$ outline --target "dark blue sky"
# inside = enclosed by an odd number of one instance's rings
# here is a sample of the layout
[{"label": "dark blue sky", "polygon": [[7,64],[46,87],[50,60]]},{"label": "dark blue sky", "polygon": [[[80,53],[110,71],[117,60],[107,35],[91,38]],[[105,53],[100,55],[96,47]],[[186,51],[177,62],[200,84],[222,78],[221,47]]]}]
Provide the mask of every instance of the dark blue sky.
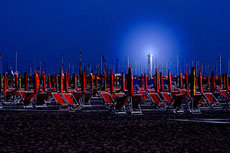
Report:
[{"label": "dark blue sky", "polygon": [[174,60],[177,53],[180,59],[194,59],[215,60],[220,52],[226,60],[230,54],[230,1],[226,0],[212,0],[208,1],[194,0],[190,1],[182,0],[143,0],[139,1],[131,0],[118,0],[114,1],[106,0],[100,0],[90,1],[84,0],[80,1],[76,0],[40,0],[36,1],[30,0],[2,0],[0,3],[0,52],[2,53],[4,60],[8,57],[11,65],[14,67],[15,52],[17,49],[19,56],[19,67],[20,71],[28,71],[29,64],[39,65],[39,61],[42,60],[48,71],[55,71],[60,67],[61,57],[62,54],[73,63],[78,64],[79,56],[79,51],[83,50],[83,64],[95,64],[99,62],[101,55],[105,55],[108,64],[115,63],[115,59],[118,57],[121,63],[129,55],[132,63],[140,64],[145,63],[147,53],[150,51],[160,60]]}]

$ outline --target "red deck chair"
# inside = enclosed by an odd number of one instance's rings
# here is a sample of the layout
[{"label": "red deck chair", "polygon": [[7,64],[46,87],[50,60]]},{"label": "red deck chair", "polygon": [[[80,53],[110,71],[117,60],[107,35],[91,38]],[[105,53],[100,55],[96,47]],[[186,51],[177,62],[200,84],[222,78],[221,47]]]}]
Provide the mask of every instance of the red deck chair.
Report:
[{"label": "red deck chair", "polygon": [[11,101],[12,100],[12,96],[13,96],[12,92],[7,91],[5,94],[5,101]]},{"label": "red deck chair", "polygon": [[44,105],[47,103],[44,101],[48,100],[49,96],[49,94],[47,93],[41,93],[37,95],[36,104],[37,106],[35,107],[39,106]]},{"label": "red deck chair", "polygon": [[10,104],[8,102],[16,104],[21,102],[23,99],[22,95],[20,91],[12,90],[14,91],[8,90],[5,94],[5,102],[3,103],[8,104],[6,103]]},{"label": "red deck chair", "polygon": [[13,91],[13,94],[15,99],[19,99],[23,98],[23,95],[22,97],[21,92],[17,91]]},{"label": "red deck chair", "polygon": [[128,103],[126,96],[122,95],[124,96],[119,95],[121,96],[117,96],[116,99],[116,103],[114,104],[115,110],[121,110],[124,106],[124,105]]},{"label": "red deck chair", "polygon": [[148,89],[148,92],[151,93],[155,93],[155,90],[151,89]]},{"label": "red deck chair", "polygon": [[143,95],[138,94],[134,94],[134,96],[132,98],[132,108],[135,109],[139,109],[141,101],[143,100]]},{"label": "red deck chair", "polygon": [[183,108],[182,104],[183,105],[184,96],[181,94],[176,94],[175,96],[174,94],[174,99],[173,108],[181,111],[184,112]]},{"label": "red deck chair", "polygon": [[84,100],[83,103],[86,104],[90,104],[90,100],[93,94],[94,93],[89,92],[85,92],[87,93],[84,93],[84,98],[83,96]]},{"label": "red deck chair", "polygon": [[112,109],[115,114],[126,114],[125,107],[126,102],[127,104],[127,100],[125,94],[116,94],[119,95],[115,98],[117,99],[115,99],[111,96],[109,92],[100,92],[100,93],[106,104],[109,108],[110,109]]},{"label": "red deck chair", "polygon": [[24,91],[20,92],[20,93],[23,99],[25,97],[26,93],[27,92]]},{"label": "red deck chair", "polygon": [[148,98],[145,91],[143,90],[141,90],[137,92],[139,93],[139,94],[143,96],[143,100],[147,100]]},{"label": "red deck chair", "polygon": [[181,94],[185,97],[183,98],[189,99],[190,98],[190,94],[188,93],[186,89],[182,89],[180,90],[180,94]]},{"label": "red deck chair", "polygon": [[134,94],[131,98],[131,109],[130,107],[131,114],[132,114],[142,115],[141,106],[140,108],[140,103],[141,103],[143,99],[143,95],[138,94]]},{"label": "red deck chair", "polygon": [[175,93],[174,98],[171,96],[169,92],[161,92],[161,95],[166,103],[166,104],[168,107],[166,108],[171,109],[172,107],[173,112],[176,113],[184,113],[184,105],[188,106],[187,105],[187,102],[185,105],[183,102],[183,95],[181,94],[176,94]]},{"label": "red deck chair", "polygon": [[115,103],[113,99],[109,93],[107,92],[100,92],[101,95],[104,100],[107,104],[111,104],[110,105]]},{"label": "red deck chair", "polygon": [[76,100],[72,95],[71,93],[62,93],[63,99],[74,108],[76,108],[78,105]]},{"label": "red deck chair", "polygon": [[172,105],[173,104],[173,100],[169,92],[161,92],[161,94],[164,99],[167,103]]},{"label": "red deck chair", "polygon": [[158,94],[159,93],[149,93],[148,95],[150,100],[156,107],[160,107],[165,106],[165,104]]},{"label": "red deck chair", "polygon": [[230,96],[228,92],[226,91],[228,90],[220,90],[221,95],[225,97],[226,99],[230,99]]},{"label": "red deck chair", "polygon": [[205,101],[209,106],[209,107],[213,108],[215,106],[220,106],[219,102],[218,101],[212,93],[203,93],[203,94]]},{"label": "red deck chair", "polygon": [[62,98],[60,93],[52,93],[54,99],[56,103],[58,103],[61,107],[62,108],[68,108],[68,104],[66,104],[64,100]]},{"label": "red deck chair", "polygon": [[219,86],[216,88],[219,93],[222,89],[223,90],[224,89]]},{"label": "red deck chair", "polygon": [[190,107],[192,108],[197,108],[195,109],[199,108],[199,104],[203,103],[203,99],[201,94],[195,94],[195,96],[193,98],[193,107],[191,102]]},{"label": "red deck chair", "polygon": [[26,92],[23,98],[23,104],[26,105],[31,105],[34,100],[33,97],[35,94],[32,92]]},{"label": "red deck chair", "polygon": [[80,92],[73,92],[72,94],[78,103],[80,103],[81,97],[82,99],[82,93]]}]

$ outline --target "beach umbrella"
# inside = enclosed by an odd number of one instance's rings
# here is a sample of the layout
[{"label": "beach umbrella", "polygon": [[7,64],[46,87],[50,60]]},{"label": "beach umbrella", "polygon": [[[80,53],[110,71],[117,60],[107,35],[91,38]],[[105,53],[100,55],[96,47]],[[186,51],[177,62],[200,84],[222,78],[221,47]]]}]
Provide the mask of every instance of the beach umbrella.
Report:
[{"label": "beach umbrella", "polygon": [[[223,74],[223,89],[226,89],[226,76],[227,75]],[[221,86],[220,85],[220,87],[221,87]]]},{"label": "beach umbrella", "polygon": [[168,84],[169,92],[172,92],[172,84],[171,73],[169,69],[168,72]]},{"label": "beach umbrella", "polygon": [[212,72],[211,81],[212,81],[211,84],[211,92],[214,92],[216,87],[215,82],[215,76],[214,72]]},{"label": "beach umbrella", "polygon": [[59,88],[59,78],[57,74],[55,74],[55,78],[56,90],[60,89]]},{"label": "beach umbrella", "polygon": [[7,91],[8,83],[8,77],[7,73],[5,73],[4,80],[4,93],[8,92]]},{"label": "beach umbrella", "polygon": [[15,74],[15,84],[17,90],[18,88],[18,74]]},{"label": "beach umbrella", "polygon": [[200,93],[203,93],[203,89],[202,78],[201,70],[199,70],[199,87]]},{"label": "beach umbrella", "polygon": [[191,74],[192,72],[191,77],[192,77],[191,82],[191,95],[194,96],[195,96],[196,87],[196,83],[195,79],[196,81],[195,67],[192,67],[191,70]]},{"label": "beach umbrella", "polygon": [[69,90],[69,78],[67,72],[65,72],[65,91],[68,92]]},{"label": "beach umbrella", "polygon": [[[219,84],[221,88],[222,86],[222,81],[223,79],[221,74],[219,78]],[[225,80],[225,75],[224,77],[224,82]],[[225,82],[224,85],[225,87]]]},{"label": "beach umbrella", "polygon": [[37,94],[38,94],[39,86],[39,77],[36,71],[37,70],[34,71],[35,75],[35,80],[34,84],[35,82],[34,89],[34,93]]},{"label": "beach umbrella", "polygon": [[49,73],[48,76],[48,88],[51,89],[51,78]]},{"label": "beach umbrella", "polygon": [[162,72],[160,72],[160,77],[161,89],[162,93],[164,91],[164,87],[163,76]]},{"label": "beach umbrella", "polygon": [[128,74],[128,94],[129,96],[133,96],[134,92],[133,94],[133,78],[132,71],[132,67],[129,67]]},{"label": "beach umbrella", "polygon": [[145,91],[149,90],[148,89],[148,84],[147,75],[148,74],[144,73],[145,83]]},{"label": "beach umbrella", "polygon": [[82,78],[81,83],[81,89],[84,94],[85,92],[85,87],[86,83],[85,80],[86,82],[85,71],[83,69],[82,73],[82,77],[81,80]]},{"label": "beach umbrella", "polygon": [[60,93],[63,93],[63,71],[61,67],[60,70],[60,84],[59,89]]},{"label": "beach umbrella", "polygon": [[122,74],[122,91],[125,91],[125,75],[123,71]]},{"label": "beach umbrella", "polygon": [[18,88],[21,89],[22,85],[21,75],[19,75],[18,82]]},{"label": "beach umbrella", "polygon": [[182,89],[183,89],[183,78],[182,73],[179,73],[179,88]]},{"label": "beach umbrella", "polygon": [[93,76],[94,78],[93,73],[90,74],[91,80],[91,89],[95,88],[94,87],[94,81]]},{"label": "beach umbrella", "polygon": [[3,74],[0,74],[0,92],[1,94],[3,87],[4,89],[3,85],[4,83],[3,78]]},{"label": "beach umbrella", "polygon": [[158,68],[156,68],[155,77],[155,89],[156,93],[159,93],[159,79]]},{"label": "beach umbrella", "polygon": [[226,90],[229,91],[229,80],[228,73],[226,73],[226,78],[225,76],[226,80]]},{"label": "beach umbrella", "polygon": [[185,73],[185,80],[186,84],[185,84],[187,92],[189,92],[189,88],[188,81],[189,83],[188,79],[188,75],[186,71]]},{"label": "beach umbrella", "polygon": [[46,81],[45,72],[43,70],[42,74],[43,82],[43,90],[46,91]]},{"label": "beach umbrella", "polygon": [[106,78],[107,80],[105,71],[103,72],[104,82],[104,91],[107,91],[107,83]]},{"label": "beach umbrella", "polygon": [[25,87],[25,91],[28,91],[28,76],[27,72],[24,72],[24,81]]},{"label": "beach umbrella", "polygon": [[75,73],[73,76],[74,88],[76,91],[77,89],[77,75]]},{"label": "beach umbrella", "polygon": [[[0,89],[4,89],[3,88],[3,74],[0,74],[0,80],[1,78],[0,83]],[[1,90],[0,91],[1,93]]]},{"label": "beach umbrella", "polygon": [[110,71],[110,92],[112,96],[114,93],[114,89],[112,88],[114,88],[113,75],[112,68]]}]

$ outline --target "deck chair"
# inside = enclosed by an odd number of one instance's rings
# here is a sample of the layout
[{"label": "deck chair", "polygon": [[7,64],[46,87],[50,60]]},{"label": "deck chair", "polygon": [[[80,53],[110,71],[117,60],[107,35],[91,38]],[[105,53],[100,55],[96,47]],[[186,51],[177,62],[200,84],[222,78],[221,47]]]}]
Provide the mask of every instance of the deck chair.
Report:
[{"label": "deck chair", "polygon": [[230,100],[230,96],[228,92],[226,91],[228,90],[220,90],[220,94],[227,99]]},{"label": "deck chair", "polygon": [[174,100],[173,107],[175,113],[184,113],[184,108],[188,108],[187,103],[184,103],[184,96],[181,94],[177,94],[173,96]]},{"label": "deck chair", "polygon": [[172,106],[174,101],[169,92],[162,92],[160,93],[163,99],[166,103],[168,106]]},{"label": "deck chair", "polygon": [[138,90],[138,94],[142,95],[143,96],[143,100],[148,100],[148,98],[145,91],[144,90],[140,90],[139,92]]},{"label": "deck chair", "polygon": [[91,106],[90,100],[93,94],[92,92],[85,92],[83,95],[83,99],[82,103],[83,101],[83,106],[88,107],[86,106]]},{"label": "deck chair", "polygon": [[35,102],[33,97],[36,95],[32,92],[25,92],[23,95],[22,101],[25,106],[23,107],[28,108],[33,108],[33,103]]},{"label": "deck chair", "polygon": [[78,106],[77,102],[73,95],[70,93],[62,93],[62,96],[63,100],[71,106],[70,108],[72,109],[76,109]]},{"label": "deck chair", "polygon": [[14,98],[13,96],[13,92],[7,91],[4,96],[5,97],[4,101],[5,103],[8,102],[6,103],[10,102],[9,103],[13,102]]},{"label": "deck chair", "polygon": [[67,108],[68,108],[68,103],[67,105],[61,96],[61,94],[59,93],[52,93],[53,98],[52,101],[52,102],[56,103],[59,107],[60,109]]},{"label": "deck chair", "polygon": [[222,108],[222,104],[221,106],[218,100],[217,100],[215,96],[211,93],[203,93],[204,99],[207,104],[207,107],[208,105],[211,109],[216,108]]},{"label": "deck chair", "polygon": [[151,89],[148,89],[148,92],[151,93],[155,93],[155,90]]},{"label": "deck chair", "polygon": [[14,90],[16,91],[13,91],[12,95],[13,93],[13,99],[14,103],[18,104],[22,101],[23,97],[22,92],[18,91]]},{"label": "deck chair", "polygon": [[142,115],[142,111],[140,106],[140,102],[141,103],[143,99],[143,95],[138,94],[134,94],[131,98],[131,106],[130,111],[131,109],[131,114],[136,114],[134,115],[138,114],[136,115]]},{"label": "deck chair", "polygon": [[81,92],[72,92],[72,94],[77,102],[80,103],[82,103],[82,99],[83,95]]},{"label": "deck chair", "polygon": [[184,113],[184,110],[182,105],[183,101],[182,102],[183,95],[179,94],[175,94],[174,97],[178,99],[177,100],[176,102],[175,99],[171,96],[169,92],[161,92],[161,97],[162,95],[163,99],[166,103],[166,105],[167,109],[171,110],[175,113]]},{"label": "deck chair", "polygon": [[178,92],[183,95],[185,99],[190,99],[190,95],[186,89],[182,89]]},{"label": "deck chair", "polygon": [[105,103],[109,105],[113,105],[115,103],[111,95],[107,92],[100,92],[100,94],[104,100]]},{"label": "deck chair", "polygon": [[161,98],[160,97],[158,93],[149,93],[148,96],[152,104],[153,105],[157,108],[164,107],[165,105],[165,104]]},{"label": "deck chair", "polygon": [[127,102],[125,95],[123,93],[123,97],[122,95],[117,96],[115,100],[112,96],[111,96],[109,92],[100,92],[101,95],[105,103],[106,107],[110,109],[116,114],[121,114],[119,115],[126,114],[126,110],[125,105]]},{"label": "deck chair", "polygon": [[195,114],[199,114],[200,112],[200,106],[203,101],[203,98],[201,94],[200,93],[196,93],[195,96],[191,97],[191,98],[188,103],[189,107],[189,109],[190,113]]},{"label": "deck chair", "polygon": [[117,96],[115,100],[114,109],[115,107],[114,112],[116,114],[126,114],[125,104],[128,104],[126,96]]},{"label": "deck chair", "polygon": [[39,93],[37,96],[35,106],[36,110],[38,108],[47,108],[47,103],[49,102],[47,102],[49,98],[50,94],[48,93]]}]

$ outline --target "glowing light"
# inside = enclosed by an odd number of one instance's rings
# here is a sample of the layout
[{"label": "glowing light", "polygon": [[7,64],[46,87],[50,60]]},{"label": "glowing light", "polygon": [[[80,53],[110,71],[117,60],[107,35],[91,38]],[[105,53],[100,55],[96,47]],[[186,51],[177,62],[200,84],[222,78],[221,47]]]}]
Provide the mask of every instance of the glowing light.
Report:
[{"label": "glowing light", "polygon": [[176,54],[179,54],[183,45],[180,41],[180,40],[176,32],[176,30],[171,27],[170,24],[165,24],[158,22],[152,21],[148,22],[142,21],[138,22],[136,21],[135,20],[136,24],[130,24],[121,30],[122,32],[117,34],[119,34],[119,42],[121,42],[117,44],[117,49],[115,50],[119,51],[119,57],[125,57],[129,56],[132,62],[133,61],[134,61],[139,64],[147,64],[146,56],[150,51],[153,55],[153,59],[156,59],[160,61],[168,61],[174,58]]}]

